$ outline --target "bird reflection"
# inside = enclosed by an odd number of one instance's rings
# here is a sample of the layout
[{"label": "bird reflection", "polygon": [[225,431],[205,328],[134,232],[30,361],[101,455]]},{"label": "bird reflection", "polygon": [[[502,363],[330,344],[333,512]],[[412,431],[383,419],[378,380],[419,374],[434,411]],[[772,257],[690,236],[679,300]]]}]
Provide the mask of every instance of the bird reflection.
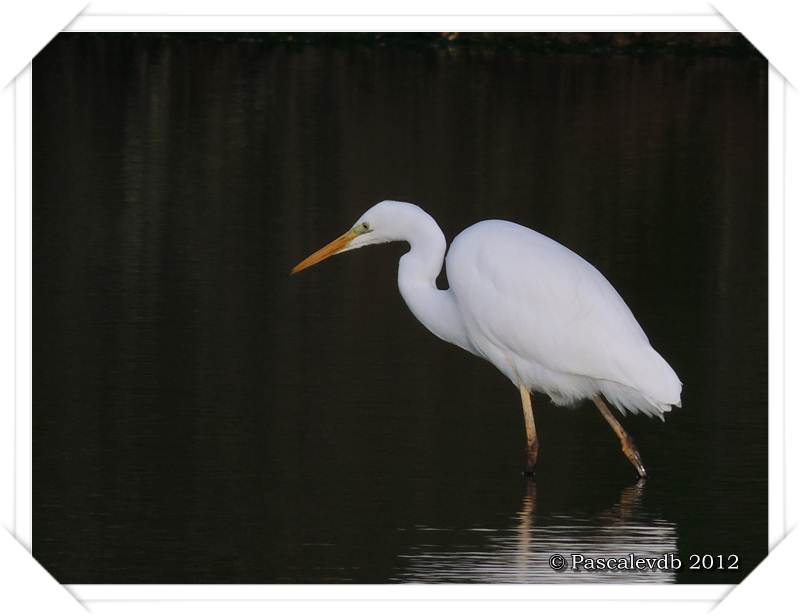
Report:
[{"label": "bird reflection", "polygon": [[[677,551],[677,532],[674,524],[642,509],[642,498],[646,488],[645,480],[621,489],[615,501],[596,513],[574,513],[574,508],[554,509],[546,502],[547,491],[532,481],[525,482],[519,511],[509,517],[507,526],[499,528],[440,529],[420,526],[413,530],[421,535],[410,553],[401,556],[406,566],[396,580],[417,582],[572,583],[649,583],[674,581],[676,572],[659,570],[631,571],[585,570],[571,571],[571,554],[581,554],[588,558],[620,558],[632,553],[639,557],[651,558]],[[550,557],[559,553],[567,559],[565,569],[556,570],[550,566]]]},{"label": "bird reflection", "polygon": [[636,483],[625,488],[621,491],[619,502],[616,506],[618,514],[618,519],[623,522],[630,518],[635,512],[641,509],[641,501],[646,481],[645,479],[639,479]]},{"label": "bird reflection", "polygon": [[525,492],[523,496],[521,509],[517,515],[518,520],[517,531],[517,537],[518,547],[516,556],[518,564],[516,568],[520,571],[527,571],[527,562],[525,556],[530,553],[531,531],[534,525],[534,517],[536,509],[536,482],[529,480],[525,482]]}]

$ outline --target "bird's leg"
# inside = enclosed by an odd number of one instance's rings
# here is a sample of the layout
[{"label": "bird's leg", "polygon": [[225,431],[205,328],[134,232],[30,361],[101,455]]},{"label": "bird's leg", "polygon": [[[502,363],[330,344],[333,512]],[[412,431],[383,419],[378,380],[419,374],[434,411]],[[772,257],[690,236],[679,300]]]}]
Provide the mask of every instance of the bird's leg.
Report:
[{"label": "bird's leg", "polygon": [[647,474],[638,450],[633,439],[624,429],[619,421],[615,418],[610,410],[598,394],[591,398],[603,416],[616,434],[620,441],[623,453],[634,467],[641,478],[646,478]]},{"label": "bird's leg", "polygon": [[519,389],[522,403],[526,432],[526,460],[524,474],[528,476],[532,476],[538,459],[539,445],[534,421],[532,401],[530,392],[526,386],[520,384]]}]

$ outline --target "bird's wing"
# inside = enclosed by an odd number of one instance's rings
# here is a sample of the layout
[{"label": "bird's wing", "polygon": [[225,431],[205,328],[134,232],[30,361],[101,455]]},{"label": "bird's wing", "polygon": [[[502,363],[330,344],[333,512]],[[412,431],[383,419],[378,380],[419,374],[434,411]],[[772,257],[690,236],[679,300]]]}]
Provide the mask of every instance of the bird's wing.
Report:
[{"label": "bird's wing", "polygon": [[476,347],[490,343],[554,371],[614,381],[638,389],[646,385],[654,353],[644,332],[621,297],[599,271],[572,251],[535,231],[505,221],[485,221],[467,229],[454,241],[447,259],[448,278]]}]

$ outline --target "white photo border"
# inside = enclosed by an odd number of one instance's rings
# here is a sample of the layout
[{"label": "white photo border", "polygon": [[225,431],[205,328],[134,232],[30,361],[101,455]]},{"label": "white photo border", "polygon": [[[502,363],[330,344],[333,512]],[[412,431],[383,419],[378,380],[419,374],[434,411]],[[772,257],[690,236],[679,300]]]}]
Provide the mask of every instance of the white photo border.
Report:
[{"label": "white photo border", "polygon": [[[318,16],[128,15],[88,14],[77,17],[65,31],[74,32],[174,31],[510,31],[735,31],[720,15],[525,15],[503,16],[480,15]],[[65,586],[80,601],[163,600],[260,600],[331,599],[384,600],[388,599],[441,600],[664,600],[719,601],[734,585],[619,585],[563,584],[541,585],[248,585],[104,585],[80,584]],[[30,65],[15,80],[16,161],[16,299],[15,536],[29,551],[32,545],[31,500],[32,319],[31,134],[32,79]],[[786,82],[771,66],[769,72],[769,523],[768,534],[771,547],[786,535],[785,433],[784,318],[785,269],[784,260],[785,100]]]}]

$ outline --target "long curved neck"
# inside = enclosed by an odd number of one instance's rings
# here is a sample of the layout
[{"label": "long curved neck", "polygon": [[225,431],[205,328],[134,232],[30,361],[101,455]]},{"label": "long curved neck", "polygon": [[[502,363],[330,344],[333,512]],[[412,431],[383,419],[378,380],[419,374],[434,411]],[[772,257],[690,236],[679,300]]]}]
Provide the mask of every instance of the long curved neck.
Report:
[{"label": "long curved neck", "polygon": [[398,284],[401,295],[415,317],[430,331],[439,338],[471,352],[471,347],[455,298],[450,290],[439,290],[436,285],[436,279],[442,269],[446,248],[446,240],[440,228],[430,216],[425,215],[408,227],[403,239],[410,244],[411,250],[401,257],[398,270]]}]

